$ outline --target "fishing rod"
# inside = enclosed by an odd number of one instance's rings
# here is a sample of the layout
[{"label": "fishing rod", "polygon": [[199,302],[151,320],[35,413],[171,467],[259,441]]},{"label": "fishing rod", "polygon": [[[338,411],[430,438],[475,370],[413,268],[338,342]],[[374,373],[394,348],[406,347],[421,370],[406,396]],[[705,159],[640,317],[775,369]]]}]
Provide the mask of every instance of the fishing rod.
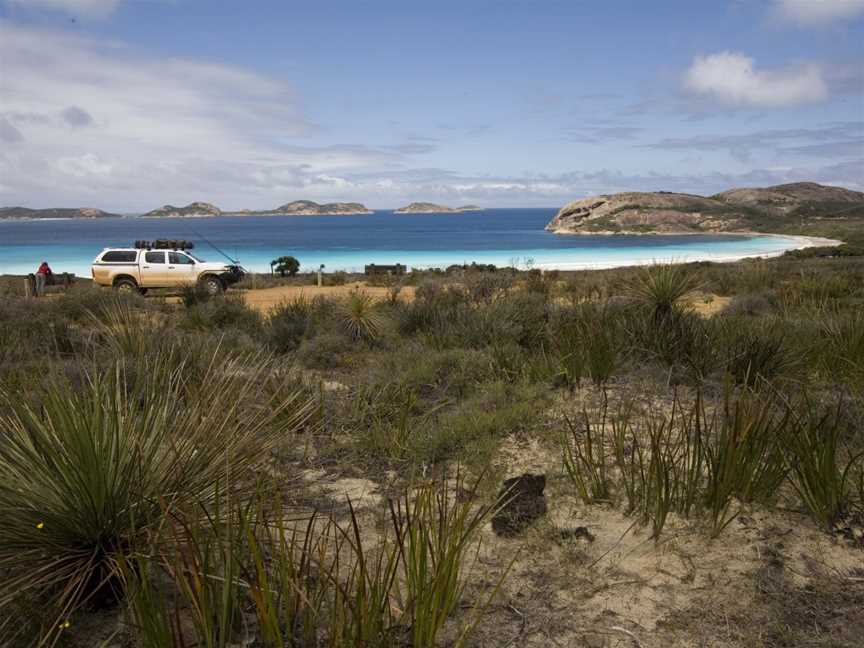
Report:
[{"label": "fishing rod", "polygon": [[187,229],[193,233],[197,237],[198,237],[231,262],[231,263],[240,266],[238,260],[234,259],[224,252],[208,239],[198,232],[188,226]]}]

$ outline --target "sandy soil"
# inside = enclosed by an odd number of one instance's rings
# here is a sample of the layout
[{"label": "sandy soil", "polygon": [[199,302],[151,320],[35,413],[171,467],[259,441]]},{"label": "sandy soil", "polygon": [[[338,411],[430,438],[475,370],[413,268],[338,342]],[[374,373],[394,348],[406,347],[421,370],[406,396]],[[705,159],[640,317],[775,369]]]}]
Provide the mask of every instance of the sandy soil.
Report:
[{"label": "sandy soil", "polygon": [[723,296],[710,293],[700,293],[691,297],[690,304],[694,311],[703,317],[709,318],[721,312],[733,299],[729,296]]},{"label": "sandy soil", "polygon": [[[385,287],[369,286],[362,282],[356,282],[338,286],[319,287],[315,286],[283,286],[251,290],[247,290],[242,293],[247,305],[263,312],[267,312],[280,303],[300,297],[312,298],[320,296],[334,298],[344,297],[354,290],[359,290],[368,294],[377,300],[386,300],[389,295],[389,289]],[[399,299],[410,301],[414,296],[414,286],[404,286],[399,293]]]},{"label": "sandy soil", "polygon": [[[477,646],[625,648],[712,647],[864,646],[864,615],[859,615],[864,595],[864,556],[861,549],[818,529],[806,515],[791,510],[742,507],[739,516],[714,540],[702,522],[672,516],[657,543],[646,529],[613,505],[587,506],[577,499],[562,469],[559,451],[555,445],[532,436],[507,438],[496,461],[508,478],[527,472],[546,475],[548,512],[518,538],[500,538],[487,527],[482,532],[482,549],[472,569],[471,586],[481,591],[510,568],[499,596],[478,624]],[[567,530],[586,526],[592,538],[568,537]]]}]

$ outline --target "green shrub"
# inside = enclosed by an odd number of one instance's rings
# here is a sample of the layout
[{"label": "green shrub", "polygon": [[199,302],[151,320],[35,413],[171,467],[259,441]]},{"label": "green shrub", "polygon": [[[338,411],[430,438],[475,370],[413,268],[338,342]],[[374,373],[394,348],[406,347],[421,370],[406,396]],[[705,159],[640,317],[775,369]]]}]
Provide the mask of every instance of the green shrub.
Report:
[{"label": "green shrub", "polygon": [[313,311],[313,303],[305,297],[301,296],[292,300],[284,302],[278,305],[271,311],[266,323],[267,327],[267,335],[270,347],[277,353],[284,353],[295,351],[312,327]]},{"label": "green shrub", "polygon": [[233,328],[240,329],[250,333],[258,331],[262,324],[262,319],[258,312],[247,306],[241,297],[230,295],[214,297],[206,301],[197,303],[187,309],[180,323],[181,328],[205,330],[224,330]]}]

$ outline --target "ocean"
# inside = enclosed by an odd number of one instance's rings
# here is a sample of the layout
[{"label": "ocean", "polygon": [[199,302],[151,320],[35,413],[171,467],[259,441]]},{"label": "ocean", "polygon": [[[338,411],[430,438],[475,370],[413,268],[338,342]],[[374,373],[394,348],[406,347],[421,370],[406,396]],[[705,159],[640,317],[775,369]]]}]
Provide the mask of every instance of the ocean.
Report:
[{"label": "ocean", "polygon": [[132,217],[116,219],[0,221],[0,274],[32,273],[43,259],[56,271],[89,275],[91,262],[104,247],[129,246],[137,239],[178,238],[196,241],[195,255],[212,261],[224,258],[217,249],[240,262],[248,271],[269,271],[269,261],[285,254],[299,259],[303,271],[316,270],[321,263],[328,270],[361,270],[365,264],[401,264],[415,268],[444,267],[448,265],[475,262],[507,266],[567,269],[610,267],[666,261],[729,260],[745,257],[776,255],[787,249],[804,246],[799,238],[780,236],[709,235],[584,236],[556,235],[543,230],[557,209],[489,209],[481,212],[446,214],[398,214],[382,210],[370,215],[334,216],[228,216],[198,219],[143,219]]}]

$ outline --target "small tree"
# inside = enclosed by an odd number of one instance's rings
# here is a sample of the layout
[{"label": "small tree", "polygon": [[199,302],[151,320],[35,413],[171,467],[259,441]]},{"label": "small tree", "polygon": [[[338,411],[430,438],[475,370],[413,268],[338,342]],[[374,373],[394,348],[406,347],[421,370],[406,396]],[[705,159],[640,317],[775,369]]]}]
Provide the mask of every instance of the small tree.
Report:
[{"label": "small tree", "polygon": [[296,258],[292,256],[281,256],[271,262],[271,271],[274,270],[284,277],[286,273],[290,276],[295,276],[299,270],[300,264]]}]

